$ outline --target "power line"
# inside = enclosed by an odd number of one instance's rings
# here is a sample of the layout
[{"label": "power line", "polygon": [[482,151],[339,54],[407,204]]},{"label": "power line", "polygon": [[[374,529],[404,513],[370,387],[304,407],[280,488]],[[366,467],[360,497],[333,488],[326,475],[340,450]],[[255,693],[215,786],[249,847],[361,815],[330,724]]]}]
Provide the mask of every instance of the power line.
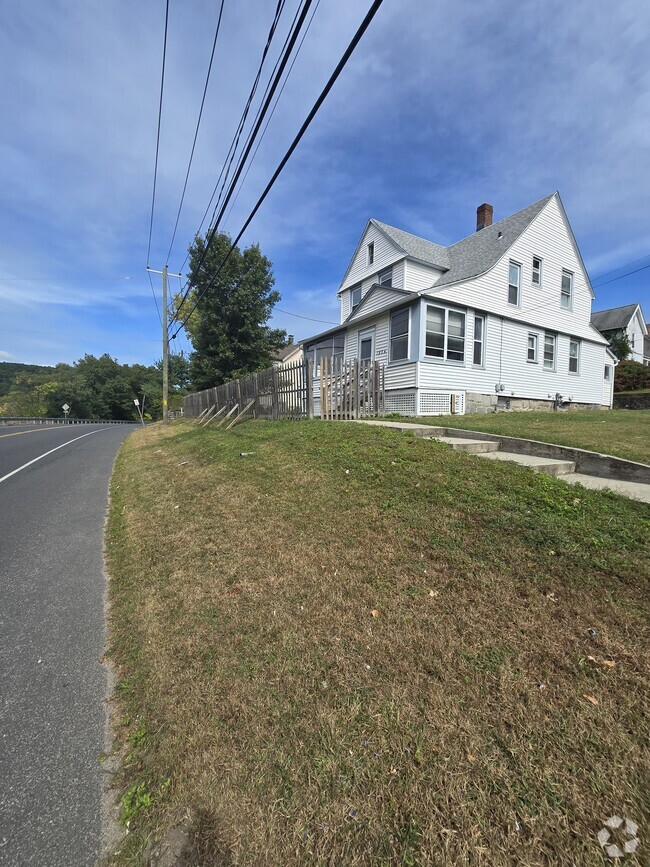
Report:
[{"label": "power line", "polygon": [[186,174],[180,202],[174,228],[166,260],[168,263],[171,254],[177,230],[185,196],[192,164],[204,107],[208,87],[220,29],[225,0],[221,0],[217,24],[208,68],[199,112],[192,146]]},{"label": "power line", "polygon": [[320,0],[317,0],[316,4],[307,25],[304,33],[298,45],[296,52],[287,72],[287,74],[281,87],[262,132],[240,184],[231,204],[228,212],[225,217],[226,224],[234,208],[258,152],[265,135],[290,76],[303,44],[308,33],[316,13],[320,4]]},{"label": "power line", "polygon": [[275,308],[273,313],[277,312],[298,318],[321,323],[335,325],[339,325],[340,323],[332,321],[315,318],[306,316],[277,308]]},{"label": "power line", "polygon": [[160,324],[162,329],[162,318],[160,312],[155,291],[152,280],[151,273],[147,270],[148,275],[152,294]]},{"label": "power line", "polygon": [[[195,275],[199,272],[201,265],[218,230],[219,226],[247,159],[278,85],[303,25],[313,0],[305,0],[297,22],[294,26],[278,67],[257,118],[242,155],[240,155],[237,168],[231,181],[216,218],[213,217],[212,227],[207,235],[205,247],[198,266],[194,270]],[[175,315],[170,321],[170,326],[176,320],[181,309],[186,300],[190,290],[189,280]],[[226,257],[228,259],[232,251],[232,247]],[[215,213],[219,205],[219,200],[215,208]],[[294,148],[298,141],[294,141]],[[221,201],[221,192],[219,198]]]},{"label": "power line", "polygon": [[165,69],[167,38],[169,10],[169,0],[166,0],[165,22],[163,46],[163,52],[159,106],[156,144],[156,148],[152,197],[150,221],[147,257],[147,267],[149,266],[154,214],[157,176],[161,122],[163,99]]},{"label": "power line", "polygon": [[645,254],[645,255],[637,259],[624,263],[609,271],[601,274],[595,277],[594,276],[594,280],[599,280],[606,276],[608,276],[615,273],[623,268],[628,267],[642,261],[647,258],[650,254]]},{"label": "power line", "polygon": [[[637,269],[630,271],[611,279],[598,284],[593,288],[599,288],[610,283],[615,282],[626,277],[644,270],[650,268],[650,263]],[[625,267],[624,265],[620,267]]]},{"label": "power line", "polygon": [[183,327],[202,298],[214,282],[234,249],[256,214],[310,125],[350,58],[353,52],[369,26],[384,0],[374,0],[369,10],[331,76],[308,115],[295,138],[279,164],[270,180],[234,241],[221,264],[207,285],[194,301],[192,308],[179,327]]},{"label": "power line", "polygon": [[[282,11],[284,6],[284,0],[278,0],[274,16],[256,75],[244,109],[227,152],[214,188],[196,234],[200,233],[218,190],[223,177],[232,154],[233,156],[254,97],[257,89],[266,57]],[[189,250],[179,269],[180,272],[189,258]]]}]

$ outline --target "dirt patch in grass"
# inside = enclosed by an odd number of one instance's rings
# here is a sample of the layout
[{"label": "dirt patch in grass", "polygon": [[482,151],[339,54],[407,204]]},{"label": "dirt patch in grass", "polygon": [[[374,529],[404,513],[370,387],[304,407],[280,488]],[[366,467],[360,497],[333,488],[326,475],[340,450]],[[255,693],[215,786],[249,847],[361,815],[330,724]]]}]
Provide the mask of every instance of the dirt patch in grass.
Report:
[{"label": "dirt patch in grass", "polygon": [[637,821],[648,844],[648,599],[650,508],[608,493],[592,492],[510,465],[481,461],[393,431],[351,424],[246,422],[227,433],[193,428],[186,422],[139,432],[127,440],[115,465],[108,539],[113,657],[120,672],[118,746],[128,745],[122,785],[131,831],[114,864],[137,864],[143,847],[192,810],[202,864],[264,865],[602,864],[596,833],[613,812]]},{"label": "dirt patch in grass", "polygon": [[405,420],[446,427],[453,427],[530,439],[585,449],[650,464],[650,410],[607,410],[598,412],[592,411],[577,411],[556,413],[546,412],[520,412],[459,416],[440,416]]}]

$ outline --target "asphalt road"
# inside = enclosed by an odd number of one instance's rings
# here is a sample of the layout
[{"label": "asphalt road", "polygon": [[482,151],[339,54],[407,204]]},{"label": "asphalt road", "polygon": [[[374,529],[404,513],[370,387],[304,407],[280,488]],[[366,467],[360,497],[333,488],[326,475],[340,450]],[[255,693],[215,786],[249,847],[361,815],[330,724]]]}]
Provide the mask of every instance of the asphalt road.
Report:
[{"label": "asphalt road", "polygon": [[[104,650],[104,611],[103,532],[111,467],[121,442],[134,428],[130,425],[74,425],[32,428],[0,427],[0,866],[74,867],[94,864],[100,850],[102,774],[99,756],[105,747],[107,673],[101,661]],[[47,452],[52,453],[24,467]]]}]

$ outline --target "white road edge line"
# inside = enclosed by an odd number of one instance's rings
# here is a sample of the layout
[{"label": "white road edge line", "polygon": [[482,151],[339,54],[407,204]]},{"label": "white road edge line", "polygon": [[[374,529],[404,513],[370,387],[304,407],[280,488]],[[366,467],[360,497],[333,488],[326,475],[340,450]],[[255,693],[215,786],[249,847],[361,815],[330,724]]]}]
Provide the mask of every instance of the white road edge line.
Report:
[{"label": "white road edge line", "polygon": [[64,443],[31,460],[25,464],[2,477],[0,477],[0,483],[1,483],[38,461],[58,450],[83,438],[108,429],[105,427],[82,435]]}]

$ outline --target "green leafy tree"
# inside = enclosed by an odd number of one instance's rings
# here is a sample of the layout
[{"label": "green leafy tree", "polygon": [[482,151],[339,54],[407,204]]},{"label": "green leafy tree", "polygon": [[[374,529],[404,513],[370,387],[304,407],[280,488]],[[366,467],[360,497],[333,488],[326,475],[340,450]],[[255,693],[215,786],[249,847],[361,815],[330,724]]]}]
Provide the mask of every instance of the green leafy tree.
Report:
[{"label": "green leafy tree", "polygon": [[[236,247],[223,267],[218,271],[232,243],[227,233],[218,233],[210,245],[200,270],[198,266],[206,247],[206,239],[198,236],[190,248],[189,297],[180,314],[181,319],[196,302],[196,313],[186,326],[194,348],[190,363],[191,382],[195,389],[211,387],[270,366],[273,360],[273,353],[286,344],[286,331],[270,328],[267,324],[274,306],[280,299],[278,291],[273,288],[275,282],[271,263],[256,244],[242,250]],[[179,301],[177,296],[174,302],[177,310]]]},{"label": "green leafy tree", "polygon": [[609,341],[611,349],[620,361],[623,361],[628,359],[632,353],[632,347],[630,343],[628,335],[623,331],[618,331],[616,332],[608,333],[605,335]]}]

